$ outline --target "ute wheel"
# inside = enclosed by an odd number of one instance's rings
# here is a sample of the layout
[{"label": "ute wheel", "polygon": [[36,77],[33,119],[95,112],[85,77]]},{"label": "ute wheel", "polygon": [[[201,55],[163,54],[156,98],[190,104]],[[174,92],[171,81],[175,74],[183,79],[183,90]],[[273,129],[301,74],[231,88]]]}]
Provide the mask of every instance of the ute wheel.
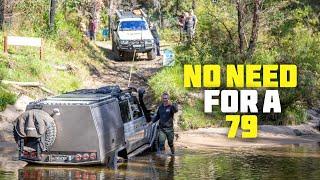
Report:
[{"label": "ute wheel", "polygon": [[[18,144],[18,143],[20,139],[31,138],[40,138],[42,142],[43,146],[43,150],[46,150],[50,148],[53,144],[56,138],[57,132],[57,130],[55,122],[53,118],[47,113],[41,110],[33,109],[34,110],[27,111],[20,115],[16,120],[14,126],[13,132],[16,143]],[[31,121],[34,123],[36,131],[36,135],[37,136],[28,134],[24,128],[25,124],[29,121]]]},{"label": "ute wheel", "polygon": [[123,52],[123,59],[129,61],[131,61],[134,57],[133,58],[134,54],[135,53],[129,52]]},{"label": "ute wheel", "polygon": [[114,41],[112,39],[112,51],[114,52],[116,48],[115,45]]},{"label": "ute wheel", "polygon": [[149,52],[147,52],[147,58],[150,60],[154,60],[156,57],[156,49],[155,48],[153,49]]},{"label": "ute wheel", "polygon": [[120,61],[121,59],[121,52],[117,49],[116,44],[113,40],[112,42],[112,50],[114,53],[115,57],[113,58],[117,61]]}]

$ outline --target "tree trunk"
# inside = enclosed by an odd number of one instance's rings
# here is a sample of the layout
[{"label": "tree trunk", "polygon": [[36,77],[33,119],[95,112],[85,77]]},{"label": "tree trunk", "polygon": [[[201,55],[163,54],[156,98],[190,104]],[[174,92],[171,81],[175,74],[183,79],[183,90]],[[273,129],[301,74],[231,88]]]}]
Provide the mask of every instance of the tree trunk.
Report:
[{"label": "tree trunk", "polygon": [[160,6],[159,9],[159,18],[160,16],[159,21],[159,26],[161,30],[163,27],[163,22],[164,18],[163,20],[162,10],[162,6],[160,2],[159,5]]},{"label": "tree trunk", "polygon": [[180,0],[176,0],[176,15],[178,15],[179,10]]},{"label": "tree trunk", "polygon": [[0,30],[4,29],[3,28],[4,20],[4,12],[5,0],[0,0]]},{"label": "tree trunk", "polygon": [[113,6],[113,0],[109,0],[109,8],[108,21],[109,35],[110,40],[112,37],[113,31],[112,22],[112,18],[113,8],[112,10]]},{"label": "tree trunk", "polygon": [[196,1],[194,0],[192,0],[192,8],[193,10],[196,9]]},{"label": "tree trunk", "polygon": [[261,4],[261,0],[254,0],[254,9],[252,23],[252,29],[251,36],[247,53],[247,58],[251,58],[255,50],[256,44],[258,38],[259,26],[260,10]]},{"label": "tree trunk", "polygon": [[50,3],[50,9],[49,20],[49,24],[50,30],[53,30],[54,28],[55,23],[54,20],[55,20],[56,6],[57,1],[55,0],[51,0]]},{"label": "tree trunk", "polygon": [[64,18],[67,22],[67,0],[64,0],[63,7],[64,11],[63,9],[64,13],[62,14],[64,14]]},{"label": "tree trunk", "polygon": [[244,21],[243,23],[244,17],[244,2],[243,4],[242,0],[237,0],[237,4],[238,20],[238,28],[239,44],[239,49],[240,55],[243,55],[244,45],[244,38],[245,34],[244,29]]}]

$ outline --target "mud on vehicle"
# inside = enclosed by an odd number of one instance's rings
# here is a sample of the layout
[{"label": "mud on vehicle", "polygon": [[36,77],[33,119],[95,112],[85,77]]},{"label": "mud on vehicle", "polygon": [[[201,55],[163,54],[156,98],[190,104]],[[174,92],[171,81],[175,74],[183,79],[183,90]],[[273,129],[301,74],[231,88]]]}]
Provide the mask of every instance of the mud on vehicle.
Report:
[{"label": "mud on vehicle", "polygon": [[140,9],[134,10],[130,10],[121,10],[117,11],[115,19],[113,24],[112,35],[112,50],[116,55],[119,59],[124,60],[122,59],[130,60],[133,58],[135,52],[138,53],[147,53],[148,59],[156,59],[156,45],[148,24],[146,18],[146,14]]},{"label": "mud on vehicle", "polygon": [[156,136],[158,123],[152,123],[150,115],[144,104],[143,100],[144,90],[136,91],[133,87],[126,90],[122,90],[117,86],[108,86],[97,89],[87,89],[79,90],[40,100],[28,104],[25,112],[16,119],[13,132],[19,148],[19,159],[25,161],[32,163],[45,164],[70,165],[93,164],[106,164],[111,167],[115,166],[119,157],[127,159],[153,146]]}]

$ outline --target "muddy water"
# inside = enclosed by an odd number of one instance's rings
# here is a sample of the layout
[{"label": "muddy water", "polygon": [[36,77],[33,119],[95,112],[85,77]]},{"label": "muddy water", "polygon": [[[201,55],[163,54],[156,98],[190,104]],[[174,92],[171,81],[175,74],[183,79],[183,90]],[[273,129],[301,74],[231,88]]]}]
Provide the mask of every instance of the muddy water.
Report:
[{"label": "muddy water", "polygon": [[176,156],[172,157],[168,155],[160,155],[153,153],[148,153],[134,158],[127,163],[120,164],[117,170],[112,170],[101,167],[67,167],[45,166],[33,166],[29,165],[15,172],[11,172],[0,170],[0,179],[95,179],[188,179],[281,179],[320,179],[320,149],[318,145],[293,145],[279,148],[251,149],[222,149],[218,148],[205,151],[178,150]]}]

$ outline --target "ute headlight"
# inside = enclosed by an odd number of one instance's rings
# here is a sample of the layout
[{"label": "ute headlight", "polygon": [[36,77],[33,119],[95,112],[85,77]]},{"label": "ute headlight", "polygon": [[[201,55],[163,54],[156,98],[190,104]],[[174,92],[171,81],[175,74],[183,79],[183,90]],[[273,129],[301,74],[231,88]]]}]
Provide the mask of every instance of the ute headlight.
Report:
[{"label": "ute headlight", "polygon": [[127,40],[120,40],[120,44],[128,44],[130,42]]}]

